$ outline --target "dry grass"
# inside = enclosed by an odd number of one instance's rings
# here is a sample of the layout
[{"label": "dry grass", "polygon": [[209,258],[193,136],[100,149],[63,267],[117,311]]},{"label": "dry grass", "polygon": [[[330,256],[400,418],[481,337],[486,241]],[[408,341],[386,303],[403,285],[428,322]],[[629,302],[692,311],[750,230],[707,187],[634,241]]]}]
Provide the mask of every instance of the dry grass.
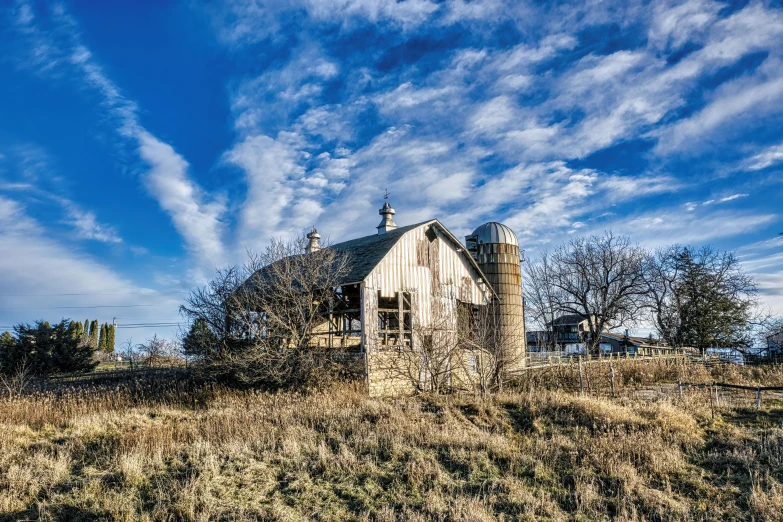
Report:
[{"label": "dry grass", "polygon": [[594,398],[556,390],[513,391],[488,399],[467,396],[370,399],[354,386],[339,386],[312,395],[254,393],[173,383],[162,386],[124,386],[0,400],[0,520],[465,520],[783,520],[783,407],[768,406],[766,411],[722,409],[714,415],[700,394],[688,395],[681,401]]}]

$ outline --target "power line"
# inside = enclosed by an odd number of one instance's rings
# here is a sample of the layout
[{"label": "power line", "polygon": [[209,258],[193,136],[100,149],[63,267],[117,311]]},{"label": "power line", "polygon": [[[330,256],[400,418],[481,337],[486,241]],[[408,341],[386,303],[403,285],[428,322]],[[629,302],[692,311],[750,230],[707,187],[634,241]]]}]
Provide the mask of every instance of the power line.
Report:
[{"label": "power line", "polygon": [[155,323],[124,323],[116,325],[118,326],[169,326],[173,325],[175,326],[183,323],[171,321],[168,322],[162,321]]},{"label": "power line", "polygon": [[44,294],[0,294],[0,297],[46,297],[69,296],[110,296],[133,295],[144,295],[154,297],[161,295],[180,295],[186,292],[184,291],[172,291],[160,292],[154,291],[152,292],[139,292],[117,293],[66,293]]},{"label": "power line", "polygon": [[129,329],[143,329],[166,328],[171,328],[179,326],[180,325],[164,325],[142,326],[126,326],[118,325],[117,324],[116,329],[120,330]]},{"label": "power line", "polygon": [[[184,324],[180,322],[154,322],[152,323],[133,323],[117,324],[115,328],[144,328],[167,327],[180,326]],[[0,329],[4,329],[13,328],[15,325],[0,325]]]},{"label": "power line", "polygon": [[146,304],[135,304],[133,305],[107,305],[85,306],[69,306],[47,307],[32,307],[10,308],[0,308],[0,311],[31,310],[46,310],[69,309],[83,309],[106,308],[124,308],[147,307],[159,306],[160,305]]}]

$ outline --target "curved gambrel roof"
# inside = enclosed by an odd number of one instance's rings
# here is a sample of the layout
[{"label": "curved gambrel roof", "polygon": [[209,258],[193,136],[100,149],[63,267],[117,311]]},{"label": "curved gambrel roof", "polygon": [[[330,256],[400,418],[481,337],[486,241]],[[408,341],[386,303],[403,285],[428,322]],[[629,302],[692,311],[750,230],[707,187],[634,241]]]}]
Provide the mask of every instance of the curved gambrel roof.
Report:
[{"label": "curved gambrel roof", "polygon": [[343,284],[358,283],[363,281],[383,259],[406,233],[424,225],[430,225],[434,227],[450,240],[468,262],[477,272],[489,291],[494,294],[491,284],[483,273],[474,259],[465,249],[458,239],[436,219],[426,221],[394,229],[383,234],[376,234],[332,245],[328,247],[339,251],[347,252],[350,257],[351,269]]}]

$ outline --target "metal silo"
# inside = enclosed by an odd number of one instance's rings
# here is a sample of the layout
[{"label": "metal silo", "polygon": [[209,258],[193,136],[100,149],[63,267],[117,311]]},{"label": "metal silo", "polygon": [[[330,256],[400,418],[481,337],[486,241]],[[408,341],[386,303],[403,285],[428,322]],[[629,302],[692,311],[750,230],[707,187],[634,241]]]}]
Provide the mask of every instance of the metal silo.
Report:
[{"label": "metal silo", "polygon": [[520,252],[518,240],[513,231],[502,223],[490,222],[477,227],[470,236],[466,236],[466,246],[489,281],[498,297],[494,310],[497,332],[507,363],[504,367],[511,369],[523,366],[526,347],[521,279]]}]

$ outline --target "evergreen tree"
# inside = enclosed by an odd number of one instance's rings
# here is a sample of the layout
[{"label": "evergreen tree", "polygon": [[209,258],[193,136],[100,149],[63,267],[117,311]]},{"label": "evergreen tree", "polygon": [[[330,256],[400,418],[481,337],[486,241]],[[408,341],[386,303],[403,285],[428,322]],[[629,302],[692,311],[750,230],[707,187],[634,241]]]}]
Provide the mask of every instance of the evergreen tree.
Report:
[{"label": "evergreen tree", "polygon": [[89,341],[89,331],[90,323],[88,319],[87,318],[84,322],[82,333],[82,342],[86,345]]},{"label": "evergreen tree", "polygon": [[65,319],[53,326],[47,322],[39,321],[34,327],[27,324],[20,324],[14,327],[16,337],[4,334],[0,339],[0,371],[11,372],[23,362],[27,363],[34,374],[41,376],[47,376],[57,373],[85,372],[93,369],[96,363],[92,359],[92,351],[90,347],[86,346],[73,336],[73,332],[69,330],[69,321]]},{"label": "evergreen tree", "polygon": [[189,356],[202,357],[206,356],[212,353],[218,343],[218,338],[210,329],[206,319],[199,318],[194,321],[189,332],[182,341],[182,346],[184,354]]},{"label": "evergreen tree", "polygon": [[754,279],[745,273],[735,253],[717,251],[708,246],[697,249],[675,245],[658,252],[654,261],[650,288],[653,314],[659,332],[672,346],[686,346],[698,348],[703,354],[710,347],[745,349],[752,345],[753,312],[757,302],[757,288]]},{"label": "evergreen tree", "polygon": [[84,329],[83,328],[83,324],[80,322],[75,322],[75,330],[74,337],[80,340],[83,336]]},{"label": "evergreen tree", "polygon": [[112,325],[108,325],[107,330],[107,340],[105,349],[105,353],[113,353],[115,348],[115,326],[113,323]]},{"label": "evergreen tree", "polygon": [[95,350],[98,348],[99,327],[97,319],[90,322],[89,337],[89,344],[92,349]]},{"label": "evergreen tree", "polygon": [[2,364],[3,353],[7,350],[12,349],[15,343],[15,339],[13,337],[10,332],[6,331],[0,336],[0,364]]},{"label": "evergreen tree", "polygon": [[76,325],[81,324],[74,321],[70,321],[68,327],[68,331],[75,339],[77,336],[78,326]]},{"label": "evergreen tree", "polygon": [[106,342],[107,338],[107,324],[103,323],[100,327],[100,332],[99,336],[98,347],[101,351],[105,351]]}]

